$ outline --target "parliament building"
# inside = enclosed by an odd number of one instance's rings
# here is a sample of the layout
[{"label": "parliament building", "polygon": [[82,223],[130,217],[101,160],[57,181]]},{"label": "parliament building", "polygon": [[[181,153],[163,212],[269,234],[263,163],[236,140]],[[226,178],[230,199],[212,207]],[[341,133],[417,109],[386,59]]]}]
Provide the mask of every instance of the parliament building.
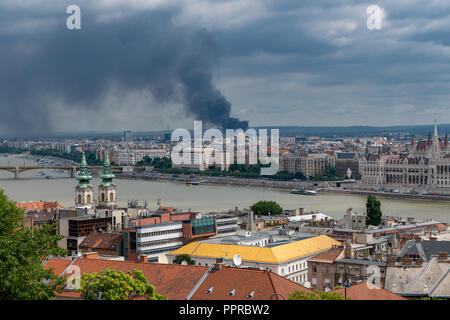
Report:
[{"label": "parliament building", "polygon": [[369,186],[410,188],[416,190],[436,190],[444,188],[450,188],[450,150],[446,133],[444,141],[439,140],[436,123],[433,136],[425,140],[415,141],[414,136],[407,151],[400,154],[391,155],[373,154],[368,153],[360,159],[361,184],[364,186]]}]

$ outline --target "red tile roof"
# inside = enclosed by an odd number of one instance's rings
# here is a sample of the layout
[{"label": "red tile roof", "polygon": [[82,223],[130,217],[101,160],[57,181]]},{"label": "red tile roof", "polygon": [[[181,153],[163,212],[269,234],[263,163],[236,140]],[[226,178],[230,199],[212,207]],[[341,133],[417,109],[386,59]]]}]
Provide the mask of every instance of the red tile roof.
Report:
[{"label": "red tile roof", "polygon": [[[290,294],[298,290],[310,293],[312,291],[294,282],[268,271],[262,270],[228,267],[222,267],[221,270],[210,272],[192,296],[191,300],[268,300],[272,299],[276,300],[287,299]],[[198,266],[134,262],[88,259],[79,258],[73,265],[79,266],[81,273],[98,272],[107,268],[125,271],[135,269],[142,270],[150,283],[155,286],[157,292],[162,294],[170,300],[184,300],[209,268],[205,266]],[[72,261],[68,259],[51,259],[46,264],[46,268],[53,268],[55,274],[60,275]],[[57,297],[64,298],[79,298],[81,295],[69,290],[58,294]],[[214,287],[211,295],[205,292],[212,287]],[[253,298],[246,297],[254,290]],[[234,296],[228,294],[235,288]],[[66,278],[71,274],[65,274]]]},{"label": "red tile roof", "polygon": [[329,262],[333,262],[343,253],[344,249],[345,248],[332,248],[327,251],[321,253],[309,259],[310,261]]},{"label": "red tile roof", "polygon": [[[311,293],[312,291],[294,282],[280,276],[272,272],[261,270],[230,267],[223,267],[219,271],[211,271],[192,297],[191,300],[283,300],[287,300],[289,295],[297,290]],[[213,288],[211,293],[206,293],[212,286]],[[254,292],[252,298],[248,297],[251,292]],[[234,290],[234,295],[229,294]]]},{"label": "red tile roof", "polygon": [[122,234],[103,233],[95,232],[91,232],[79,245],[80,248],[85,248],[102,249],[113,250],[117,249],[118,246],[123,237]]},{"label": "red tile roof", "polygon": [[[369,289],[366,283],[362,283],[353,286],[347,289],[347,298],[350,298],[352,300],[408,300],[401,296],[391,292],[382,288],[377,287],[373,289]],[[331,291],[332,292],[340,292],[344,296],[345,289],[344,288],[340,289]]]},{"label": "red tile roof", "polygon": [[45,211],[52,210],[57,208],[61,208],[62,206],[56,202],[40,201],[30,201],[28,202],[24,202],[16,203],[16,206],[25,210],[26,211],[34,210],[37,211]]},{"label": "red tile roof", "polygon": [[[81,273],[86,273],[99,272],[107,268],[124,271],[136,269],[143,271],[150,284],[154,285],[157,292],[162,294],[170,300],[184,300],[191,290],[207,270],[207,266],[188,266],[172,264],[144,263],[125,261],[119,261],[88,259],[79,259],[73,264],[80,268]],[[72,260],[52,259],[45,264],[47,268],[53,267],[55,274],[60,275],[70,263]],[[65,292],[56,295],[64,296]]]}]

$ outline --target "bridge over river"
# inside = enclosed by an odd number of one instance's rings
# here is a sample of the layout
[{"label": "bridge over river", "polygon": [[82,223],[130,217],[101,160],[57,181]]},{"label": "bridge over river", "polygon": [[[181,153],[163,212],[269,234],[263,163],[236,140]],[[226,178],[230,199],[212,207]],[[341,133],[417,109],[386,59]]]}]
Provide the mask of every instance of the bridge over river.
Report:
[{"label": "bridge over river", "polygon": [[[19,173],[32,170],[40,170],[44,169],[53,170],[62,170],[70,172],[71,177],[74,178],[79,170],[79,166],[75,166],[61,165],[49,166],[32,165],[28,166],[0,166],[0,170],[7,171],[13,173],[15,179],[19,179]],[[141,166],[135,166],[137,167],[129,166],[111,166],[112,169],[117,172],[118,171],[122,172],[126,170],[134,171],[136,169],[144,169],[147,167]],[[89,166],[89,169],[99,170],[103,169],[103,166]]]}]

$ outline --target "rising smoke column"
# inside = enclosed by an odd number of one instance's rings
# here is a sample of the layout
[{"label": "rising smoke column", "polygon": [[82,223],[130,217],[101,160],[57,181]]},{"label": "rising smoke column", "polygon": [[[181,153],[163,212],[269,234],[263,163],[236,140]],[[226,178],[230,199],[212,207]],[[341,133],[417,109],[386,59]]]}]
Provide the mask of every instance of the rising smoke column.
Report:
[{"label": "rising smoke column", "polygon": [[[230,117],[231,104],[215,86],[212,80],[214,68],[218,65],[219,55],[217,46],[211,34],[207,30],[173,26],[169,12],[148,12],[132,14],[113,19],[100,19],[91,13],[83,11],[82,30],[68,31],[65,26],[65,17],[57,16],[61,21],[59,25],[38,29],[30,33],[0,33],[0,108],[1,112],[0,125],[12,133],[47,133],[51,127],[49,118],[50,104],[56,101],[71,108],[78,108],[90,112],[81,114],[95,115],[108,91],[113,87],[122,92],[129,90],[149,90],[156,102],[182,102],[188,115],[203,121],[208,125],[220,128],[247,128],[249,122]],[[80,118],[74,121],[84,121]]]}]

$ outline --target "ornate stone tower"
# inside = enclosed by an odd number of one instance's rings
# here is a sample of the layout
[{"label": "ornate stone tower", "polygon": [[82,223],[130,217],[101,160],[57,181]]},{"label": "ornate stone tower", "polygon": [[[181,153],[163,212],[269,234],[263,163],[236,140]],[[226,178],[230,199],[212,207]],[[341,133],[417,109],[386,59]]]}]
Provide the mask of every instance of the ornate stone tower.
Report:
[{"label": "ornate stone tower", "polygon": [[115,176],[112,172],[109,160],[109,156],[106,150],[105,155],[104,168],[102,173],[99,177],[102,179],[102,183],[99,185],[98,206],[103,208],[115,206],[117,201],[116,194],[116,186],[113,180]]},{"label": "ornate stone tower", "polygon": [[92,176],[89,174],[84,152],[83,150],[81,162],[80,171],[76,178],[78,180],[78,184],[75,189],[75,203],[76,207],[92,207],[94,199],[94,191],[93,187],[90,183]]}]

